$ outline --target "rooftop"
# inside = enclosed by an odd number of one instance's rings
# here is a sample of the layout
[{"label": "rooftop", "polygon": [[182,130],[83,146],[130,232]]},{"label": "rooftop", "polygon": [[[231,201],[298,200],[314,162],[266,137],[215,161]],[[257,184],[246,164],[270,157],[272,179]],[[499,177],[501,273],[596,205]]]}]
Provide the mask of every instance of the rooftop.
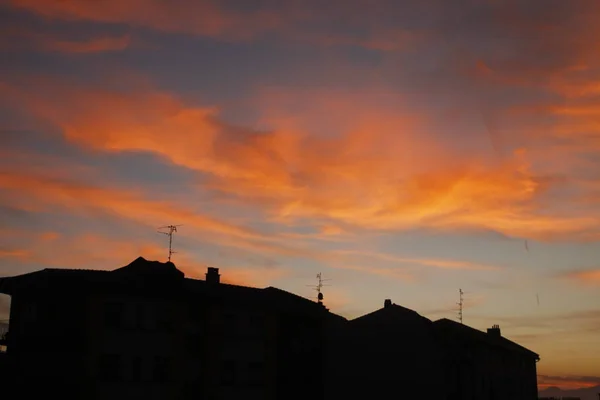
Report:
[{"label": "rooftop", "polygon": [[220,283],[217,268],[208,268],[207,280],[188,278],[171,262],[150,261],[139,257],[129,264],[111,271],[105,270],[75,269],[45,269],[16,276],[0,278],[0,293],[12,295],[17,291],[24,290],[36,290],[41,287],[60,287],[61,289],[90,287],[94,285],[101,289],[104,285],[117,284],[127,287],[131,284],[143,287],[147,284],[150,289],[162,291],[162,289],[174,288],[178,293],[198,294],[225,299],[256,302],[272,304],[289,309],[304,310],[324,310],[323,306],[314,301],[274,287],[259,288]]},{"label": "rooftop", "polygon": [[506,338],[499,335],[493,335],[468,326],[455,321],[444,318],[434,322],[434,324],[438,329],[442,329],[446,333],[455,335],[459,335],[463,338],[484,343],[493,346],[501,347],[508,350],[525,354],[539,359],[539,355],[536,353]]}]

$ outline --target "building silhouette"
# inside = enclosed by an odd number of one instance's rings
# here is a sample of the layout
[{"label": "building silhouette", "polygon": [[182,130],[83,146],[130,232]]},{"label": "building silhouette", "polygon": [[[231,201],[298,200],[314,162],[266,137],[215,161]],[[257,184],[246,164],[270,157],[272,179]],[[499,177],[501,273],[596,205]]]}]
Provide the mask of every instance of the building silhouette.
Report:
[{"label": "building silhouette", "polygon": [[381,399],[390,398],[423,399],[445,399],[441,353],[431,321],[412,310],[394,304],[389,300],[385,300],[383,308],[349,321],[338,323],[335,331],[331,333],[331,343],[328,344],[331,360],[327,367],[328,376],[327,399]]},{"label": "building silhouette", "polygon": [[454,321],[443,319],[434,322],[411,310],[385,300],[383,308],[353,320],[329,322],[329,334],[326,394],[328,399],[344,398],[348,399],[379,398],[389,398],[391,393],[397,393],[396,398],[419,399],[473,400],[537,400],[537,382],[536,365],[539,355],[501,336],[500,328],[496,326],[483,332]]},{"label": "building silhouette", "polygon": [[476,399],[481,400],[499,400],[503,399],[520,400],[537,399],[538,395],[537,382],[537,371],[536,364],[540,358],[537,354],[501,336],[500,326],[496,325],[484,332],[448,319],[441,319],[433,323],[443,350],[448,400]]},{"label": "building silhouette", "polygon": [[26,398],[41,387],[48,393],[61,393],[61,398],[84,399],[126,398],[163,399],[295,399],[318,398],[322,390],[323,318],[328,312],[322,305],[273,287],[260,289],[221,283],[218,268],[208,268],[205,281],[187,278],[173,264],[148,261],[140,257],[127,266],[111,271],[48,269],[0,280],[0,292],[11,295],[10,331],[7,342],[7,353],[12,374],[12,390],[21,398]]},{"label": "building silhouette", "polygon": [[332,313],[322,304],[273,287],[262,289],[221,283],[218,269],[208,267],[205,280],[187,278],[172,264],[146,260],[140,257],[128,265],[112,271],[48,269],[8,278],[0,278],[0,292],[11,296],[10,325],[4,341],[8,352],[0,355],[0,366],[14,396],[5,398],[32,398],[41,389],[47,394],[59,394],[62,399],[293,399],[379,399],[390,398],[464,400],[537,400],[536,354],[502,337],[498,325],[485,332],[445,319],[433,322],[414,311],[385,300],[381,309],[351,320]]}]

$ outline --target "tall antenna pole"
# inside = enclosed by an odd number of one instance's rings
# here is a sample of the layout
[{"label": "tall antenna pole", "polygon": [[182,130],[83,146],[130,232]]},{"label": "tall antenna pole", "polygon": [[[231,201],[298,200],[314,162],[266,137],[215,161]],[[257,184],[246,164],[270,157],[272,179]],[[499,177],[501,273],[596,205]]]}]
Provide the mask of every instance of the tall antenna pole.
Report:
[{"label": "tall antenna pole", "polygon": [[317,290],[317,300],[319,304],[323,304],[322,303],[324,297],[323,294],[321,290],[323,287],[329,286],[331,286],[326,284],[322,283],[331,279],[323,279],[322,277],[322,273],[318,273],[317,275],[318,283],[316,286],[311,286],[316,292]]},{"label": "tall antenna pole", "polygon": [[459,289],[459,297],[460,301],[457,304],[459,305],[458,318],[461,324],[463,324],[463,296],[464,292],[461,290],[463,289]]},{"label": "tall antenna pole", "polygon": [[171,225],[162,227],[158,228],[160,229],[168,229],[168,232],[166,232],[158,231],[158,233],[164,234],[168,236],[169,236],[169,241],[168,258],[168,262],[171,262],[171,259],[172,255],[176,253],[176,252],[172,250],[173,233],[177,232],[177,227],[182,225]]}]

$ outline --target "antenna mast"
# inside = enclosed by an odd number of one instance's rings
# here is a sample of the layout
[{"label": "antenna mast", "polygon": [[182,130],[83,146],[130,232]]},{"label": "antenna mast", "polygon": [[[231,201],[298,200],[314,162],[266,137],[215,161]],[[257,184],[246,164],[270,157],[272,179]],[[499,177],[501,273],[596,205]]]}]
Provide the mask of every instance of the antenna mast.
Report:
[{"label": "antenna mast", "polygon": [[323,304],[322,303],[324,297],[323,294],[321,290],[323,287],[329,286],[331,286],[326,284],[322,283],[331,279],[323,279],[322,277],[322,273],[318,273],[316,276],[318,280],[318,284],[315,286],[310,286],[318,293],[317,295],[317,299],[319,304]]},{"label": "antenna mast", "polygon": [[176,253],[176,252],[172,250],[172,246],[173,234],[177,231],[177,227],[182,225],[168,225],[170,226],[166,226],[158,228],[159,229],[168,229],[168,232],[166,232],[158,231],[158,233],[164,234],[168,236],[169,236],[169,243],[168,258],[168,262],[171,262],[171,259],[172,255]]},{"label": "antenna mast", "polygon": [[463,324],[463,296],[464,292],[461,290],[463,289],[459,289],[459,297],[460,301],[457,304],[459,305],[458,318],[461,324]]}]

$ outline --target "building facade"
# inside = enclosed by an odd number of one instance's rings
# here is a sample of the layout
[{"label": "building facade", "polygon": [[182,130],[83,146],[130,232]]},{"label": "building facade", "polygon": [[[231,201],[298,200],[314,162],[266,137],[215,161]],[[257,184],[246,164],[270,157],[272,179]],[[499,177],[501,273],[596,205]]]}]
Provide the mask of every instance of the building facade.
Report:
[{"label": "building facade", "polygon": [[209,267],[205,280],[188,279],[171,263],[158,263],[139,258],[127,266],[113,271],[70,270],[49,269],[14,277],[0,279],[0,292],[11,296],[10,328],[7,340],[7,355],[13,374],[12,390],[24,399],[29,391],[37,390],[30,382],[39,383],[49,393],[60,393],[62,398],[83,399],[107,398],[182,399],[280,399],[313,398],[323,391],[323,322],[328,311],[320,304],[272,287],[261,289],[220,283],[219,270]]}]

